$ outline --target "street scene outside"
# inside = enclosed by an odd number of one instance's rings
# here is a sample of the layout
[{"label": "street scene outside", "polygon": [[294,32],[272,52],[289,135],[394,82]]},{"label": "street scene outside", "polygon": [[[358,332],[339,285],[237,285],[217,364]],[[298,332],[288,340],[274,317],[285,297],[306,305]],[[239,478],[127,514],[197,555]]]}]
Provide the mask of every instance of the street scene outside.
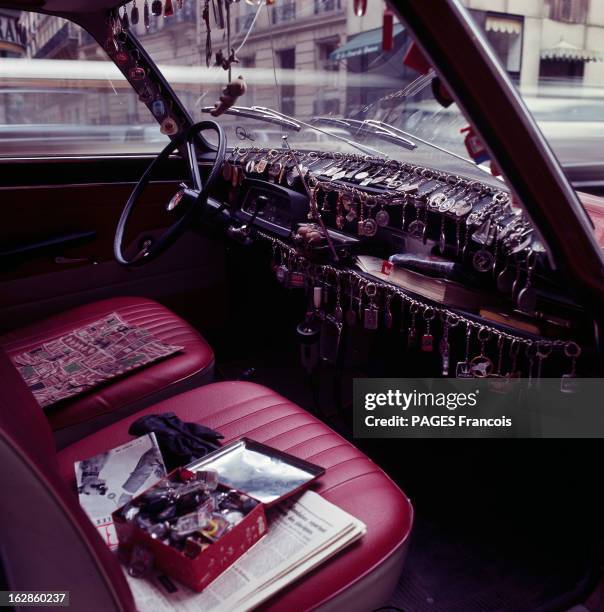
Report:
[{"label": "street scene outside", "polygon": [[[444,109],[433,99],[429,85],[418,81],[419,74],[402,63],[412,39],[403,25],[394,20],[392,48],[384,50],[383,27],[385,2],[370,0],[365,16],[356,16],[352,0],[277,0],[269,6],[243,1],[231,4],[231,45],[237,52],[232,76],[243,76],[249,89],[237,104],[266,106],[318,126],[315,118],[379,119],[457,154],[467,156],[461,131],[468,123],[455,105]],[[79,26],[52,16],[4,9],[0,10],[0,156],[158,151],[166,141],[153,117],[108,57],[101,45]],[[601,144],[604,137],[604,3],[592,0],[463,0],[465,6],[501,62],[563,164],[604,163]],[[132,29],[195,120],[207,117],[201,109],[213,106],[226,82],[226,72],[215,64],[215,53],[226,45],[226,32],[212,27],[210,66],[206,66],[208,37],[201,2],[185,0],[172,16],[152,16],[147,28],[142,18]],[[278,146],[283,129],[276,125],[226,116],[222,118],[232,145]],[[321,133],[308,126],[290,138],[297,146],[319,148],[351,133],[334,122],[322,121]],[[382,143],[381,150],[393,151]],[[131,13],[132,2],[124,10]]]}]

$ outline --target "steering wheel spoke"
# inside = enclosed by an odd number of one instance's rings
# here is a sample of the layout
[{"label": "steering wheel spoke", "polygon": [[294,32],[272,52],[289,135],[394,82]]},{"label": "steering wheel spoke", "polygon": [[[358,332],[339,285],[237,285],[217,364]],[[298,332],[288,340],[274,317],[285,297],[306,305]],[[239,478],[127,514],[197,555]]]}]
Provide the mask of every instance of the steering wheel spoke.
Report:
[{"label": "steering wheel spoke", "polygon": [[[213,121],[204,121],[194,125],[173,139],[150,164],[132,192],[124,207],[117,226],[114,242],[114,255],[119,264],[126,266],[135,266],[142,265],[154,259],[172,245],[194,221],[197,215],[206,204],[210,189],[220,175],[226,152],[226,139],[223,131],[219,124]],[[174,151],[183,148],[186,156],[191,187],[182,182],[179,190],[166,205],[166,209],[173,219],[172,223],[157,239],[130,258],[125,258],[123,242],[127,224],[140,197],[150,181],[153,172],[156,167],[167,160]],[[205,184],[202,180],[197,159],[196,143],[199,132],[210,129],[217,133],[218,139],[215,158]]]}]

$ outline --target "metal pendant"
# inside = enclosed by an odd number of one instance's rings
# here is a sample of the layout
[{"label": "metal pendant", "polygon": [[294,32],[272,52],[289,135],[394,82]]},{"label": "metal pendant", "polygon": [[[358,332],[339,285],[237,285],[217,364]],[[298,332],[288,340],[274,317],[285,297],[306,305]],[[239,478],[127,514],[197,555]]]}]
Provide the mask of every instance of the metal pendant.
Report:
[{"label": "metal pendant", "polygon": [[442,213],[448,212],[450,210],[455,206],[456,202],[455,198],[453,197],[447,197],[438,207],[438,211]]},{"label": "metal pendant", "polygon": [[458,217],[463,217],[470,213],[473,207],[471,202],[466,199],[462,199],[457,202],[453,210],[454,214]]},{"label": "metal pendant", "polygon": [[492,253],[486,249],[481,249],[474,254],[472,261],[474,268],[479,272],[487,272],[491,270],[494,262],[494,257]]},{"label": "metal pendant", "polygon": [[374,307],[369,307],[364,309],[364,325],[365,329],[372,330],[378,330],[378,309]]},{"label": "metal pendant", "polygon": [[428,207],[432,209],[437,209],[445,202],[447,198],[446,194],[442,193],[438,193],[438,194],[431,196],[428,201]]},{"label": "metal pendant", "polygon": [[489,377],[493,370],[493,362],[489,358],[484,355],[480,355],[472,359],[470,363],[470,368],[471,374],[475,377],[480,378],[484,378]]},{"label": "metal pendant", "polygon": [[414,238],[419,239],[423,239],[424,231],[426,226],[424,222],[420,220],[415,220],[409,225],[408,229],[408,233]]},{"label": "metal pendant", "polygon": [[472,373],[470,364],[467,361],[457,362],[456,369],[456,375],[455,373],[456,378],[474,378]]},{"label": "metal pendant", "polygon": [[499,274],[497,277],[497,289],[502,293],[511,293],[515,279],[515,275],[509,267],[505,267]]},{"label": "metal pendant", "polygon": [[561,393],[576,393],[579,389],[579,381],[574,374],[565,374],[561,377],[560,388]]},{"label": "metal pendant", "polygon": [[276,277],[278,281],[282,284],[287,284],[289,273],[289,272],[288,268],[284,265],[280,265],[276,268],[275,273]]},{"label": "metal pendant", "polygon": [[535,312],[537,297],[534,289],[530,287],[524,287],[519,293],[516,301],[518,308],[522,311],[526,313],[531,313]]},{"label": "metal pendant", "polygon": [[369,218],[359,223],[360,227],[359,228],[359,234],[367,237],[371,237],[375,236],[377,232],[378,226],[375,220],[371,218]]},{"label": "metal pendant", "polygon": [[378,226],[381,227],[387,227],[390,221],[390,216],[389,214],[386,210],[382,209],[376,213],[375,220]]},{"label": "metal pendant", "polygon": [[345,316],[345,321],[347,325],[351,327],[355,326],[357,318],[354,309],[351,307],[350,309],[346,311]]}]

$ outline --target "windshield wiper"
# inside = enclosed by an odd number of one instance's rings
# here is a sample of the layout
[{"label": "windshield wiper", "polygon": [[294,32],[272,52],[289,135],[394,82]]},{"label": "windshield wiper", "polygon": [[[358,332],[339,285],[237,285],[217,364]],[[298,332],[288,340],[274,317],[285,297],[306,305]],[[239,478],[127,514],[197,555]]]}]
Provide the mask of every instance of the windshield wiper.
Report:
[{"label": "windshield wiper", "polygon": [[[225,111],[226,114],[247,118],[259,120],[281,126],[299,132],[303,124],[298,122],[293,118],[289,117],[271,109],[256,106],[250,107],[232,106]],[[205,113],[209,113],[216,108],[212,106],[207,106],[200,109]]]},{"label": "windshield wiper", "polygon": [[312,122],[341,127],[351,130],[356,134],[375,136],[383,140],[400,145],[409,150],[413,150],[417,148],[417,144],[408,138],[407,135],[397,128],[383,122],[374,120],[362,120],[325,117],[313,117]]},{"label": "windshield wiper", "polygon": [[[361,144],[355,141],[340,135],[322,129],[310,123],[305,122],[275,110],[269,108],[258,106],[247,107],[239,106],[232,106],[225,111],[225,114],[254,119],[282,126],[298,132],[303,127],[311,129],[335,139],[345,142],[365,154],[374,155],[378,155],[387,158],[388,156],[383,152],[370,146]],[[205,113],[210,113],[215,107],[207,106],[200,109]]]},{"label": "windshield wiper", "polygon": [[491,174],[489,170],[481,165],[478,165],[472,160],[440,146],[423,139],[382,121],[370,119],[364,120],[350,119],[327,117],[316,117],[312,120],[330,125],[335,125],[350,129],[354,134],[373,135],[382,139],[402,146],[410,150],[417,148],[417,144],[411,140],[411,138],[417,141],[458,159]]}]

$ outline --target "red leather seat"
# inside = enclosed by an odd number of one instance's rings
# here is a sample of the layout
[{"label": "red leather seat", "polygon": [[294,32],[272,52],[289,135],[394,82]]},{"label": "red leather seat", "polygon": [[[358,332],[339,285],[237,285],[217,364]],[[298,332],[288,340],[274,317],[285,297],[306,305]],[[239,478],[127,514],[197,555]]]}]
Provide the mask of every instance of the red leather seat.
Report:
[{"label": "red leather seat", "polygon": [[183,351],[166,359],[129,373],[89,392],[61,402],[45,411],[53,430],[60,430],[58,434],[61,445],[125,415],[177,393],[210,381],[213,375],[214,356],[211,347],[190,325],[159,303],[145,298],[123,297],[99,301],[67,311],[14,331],[0,338],[0,347],[10,356],[14,356],[114,312],[120,314],[127,322],[146,328],[162,341],[183,346]]},{"label": "red leather seat", "polygon": [[[318,492],[365,522],[368,528],[365,537],[324,564],[266,603],[265,609],[290,611],[307,609],[363,611],[374,609],[386,601],[396,584],[404,557],[412,522],[412,508],[408,499],[380,468],[349,443],[311,415],[269,389],[249,383],[227,382],[209,385],[172,398],[145,410],[140,414],[172,410],[184,419],[200,421],[223,432],[228,439],[247,435],[325,466],[327,471],[317,484]],[[107,449],[128,439],[127,429],[134,416],[115,423],[55,454],[49,424],[8,357],[0,350],[0,481],[0,490],[4,492],[0,506],[0,535],[7,588],[14,590],[70,590],[70,606],[75,610],[134,611],[136,607],[120,566],[79,506],[73,484],[73,461]]]},{"label": "red leather seat", "polygon": [[205,386],[168,399],[109,426],[67,447],[58,454],[59,470],[64,480],[73,488],[74,482],[74,461],[89,457],[131,439],[127,431],[131,422],[143,414],[173,411],[183,420],[200,422],[225,434],[225,442],[247,436],[321,465],[328,470],[317,484],[316,491],[366,523],[368,530],[364,538],[271,600],[265,607],[271,610],[305,610],[318,607],[336,610],[372,610],[387,602],[398,580],[412,523],[412,507],[408,499],[381,469],[351,444],[309,413],[266,387],[246,382],[222,382]]}]

